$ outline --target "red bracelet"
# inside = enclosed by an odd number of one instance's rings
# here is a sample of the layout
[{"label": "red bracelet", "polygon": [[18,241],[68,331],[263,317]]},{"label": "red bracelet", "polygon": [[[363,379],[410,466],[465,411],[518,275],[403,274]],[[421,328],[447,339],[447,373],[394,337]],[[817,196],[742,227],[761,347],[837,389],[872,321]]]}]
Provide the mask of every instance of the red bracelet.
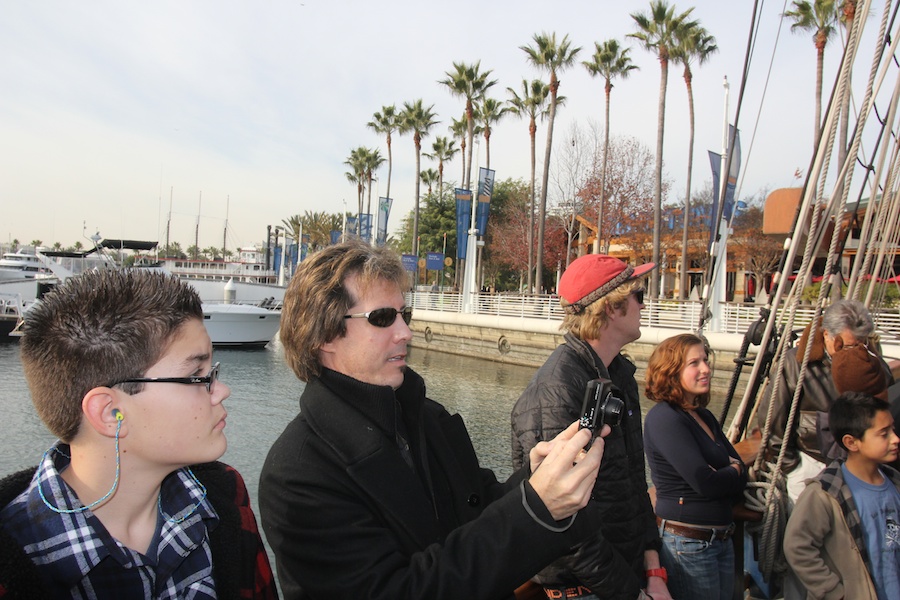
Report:
[{"label": "red bracelet", "polygon": [[659,567],[661,568],[650,569],[646,571],[646,578],[655,577],[653,576],[660,577],[666,584],[668,580],[666,568]]}]

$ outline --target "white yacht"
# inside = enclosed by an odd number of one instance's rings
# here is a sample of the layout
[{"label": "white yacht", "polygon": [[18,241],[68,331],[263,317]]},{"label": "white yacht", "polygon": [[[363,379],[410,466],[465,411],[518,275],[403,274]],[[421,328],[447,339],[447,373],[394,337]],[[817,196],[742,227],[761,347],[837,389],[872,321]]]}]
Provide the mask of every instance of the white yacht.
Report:
[{"label": "white yacht", "polygon": [[47,272],[40,258],[34,254],[25,253],[21,251],[3,253],[0,259],[0,280],[33,279],[40,274]]}]

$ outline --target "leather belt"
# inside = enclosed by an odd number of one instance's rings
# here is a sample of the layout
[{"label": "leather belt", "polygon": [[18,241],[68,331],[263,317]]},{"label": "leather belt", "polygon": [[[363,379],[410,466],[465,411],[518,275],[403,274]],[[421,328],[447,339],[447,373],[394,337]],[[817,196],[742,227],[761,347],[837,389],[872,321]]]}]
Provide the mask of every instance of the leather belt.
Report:
[{"label": "leather belt", "polygon": [[594,595],[592,591],[586,587],[579,585],[575,586],[567,587],[554,587],[544,586],[544,592],[549,600],[576,599]]},{"label": "leather belt", "polygon": [[674,534],[692,539],[708,541],[718,540],[723,541],[729,539],[734,531],[734,523],[724,529],[697,527],[675,524],[667,520],[657,517],[657,526],[662,525],[665,521],[664,530]]}]

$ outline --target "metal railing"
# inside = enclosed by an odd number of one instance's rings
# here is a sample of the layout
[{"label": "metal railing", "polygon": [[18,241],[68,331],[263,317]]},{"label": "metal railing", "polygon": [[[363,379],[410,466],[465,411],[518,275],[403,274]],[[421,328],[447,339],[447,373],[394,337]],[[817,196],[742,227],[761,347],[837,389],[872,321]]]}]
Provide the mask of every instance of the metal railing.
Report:
[{"label": "metal railing", "polygon": [[[559,297],[552,295],[539,295],[493,294],[481,293],[476,295],[473,314],[553,320],[562,320],[564,314],[559,302]],[[689,300],[652,300],[645,297],[645,307],[642,313],[642,325],[648,327],[673,328],[687,330],[695,329],[700,320],[702,302]],[[410,291],[408,303],[415,309],[458,313],[462,311],[462,295],[457,292],[435,291]],[[722,329],[724,333],[744,334],[750,325],[760,317],[760,306],[752,303],[724,303],[723,308]],[[896,309],[872,310],[877,330],[887,339],[900,340],[900,312]],[[794,320],[794,327],[801,328],[810,322],[814,313],[814,307],[799,308]],[[779,319],[783,311],[779,311]]]}]

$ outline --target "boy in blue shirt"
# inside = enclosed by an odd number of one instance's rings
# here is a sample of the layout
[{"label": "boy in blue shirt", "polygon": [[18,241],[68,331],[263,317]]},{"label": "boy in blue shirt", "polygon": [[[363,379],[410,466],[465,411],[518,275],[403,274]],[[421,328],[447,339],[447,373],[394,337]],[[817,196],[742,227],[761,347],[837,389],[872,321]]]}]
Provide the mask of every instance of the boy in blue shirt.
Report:
[{"label": "boy in blue shirt", "polygon": [[784,544],[785,555],[794,573],[807,590],[811,598],[895,599],[900,597],[900,473],[885,465],[897,459],[900,439],[894,432],[890,406],[885,400],[864,393],[848,392],[838,397],[829,412],[830,426],[836,440],[848,453],[848,459],[835,461],[810,482],[799,498],[787,525]]}]

